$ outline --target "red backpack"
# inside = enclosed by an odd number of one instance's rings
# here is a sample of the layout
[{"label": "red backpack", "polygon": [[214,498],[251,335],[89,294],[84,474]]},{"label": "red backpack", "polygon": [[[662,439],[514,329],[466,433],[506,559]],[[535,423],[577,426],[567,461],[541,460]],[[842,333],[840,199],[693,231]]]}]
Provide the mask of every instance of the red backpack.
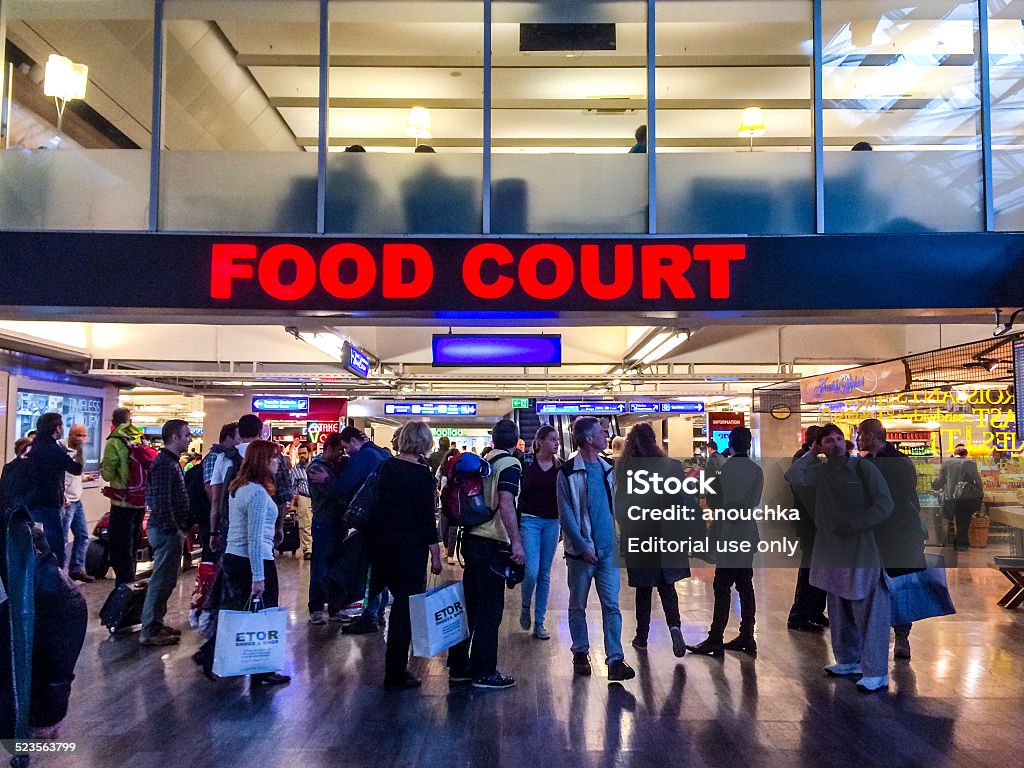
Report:
[{"label": "red backpack", "polygon": [[128,451],[128,478],[126,488],[115,488],[108,485],[103,490],[103,495],[131,507],[140,508],[145,508],[145,494],[146,484],[149,468],[156,455],[154,450],[142,444],[132,444],[125,438],[119,437],[125,444]]}]

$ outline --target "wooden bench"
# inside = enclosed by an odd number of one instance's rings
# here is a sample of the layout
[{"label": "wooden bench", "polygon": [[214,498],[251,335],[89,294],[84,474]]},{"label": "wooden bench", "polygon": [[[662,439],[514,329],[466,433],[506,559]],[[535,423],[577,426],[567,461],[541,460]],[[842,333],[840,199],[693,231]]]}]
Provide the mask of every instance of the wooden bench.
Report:
[{"label": "wooden bench", "polygon": [[[1011,588],[996,602],[999,606],[1010,609],[1014,609],[1024,604],[1024,558],[1020,558],[1021,565],[992,564],[1011,582]],[[1017,506],[1011,506],[989,505],[988,510],[989,517],[992,521],[1007,525],[1019,531],[1024,529],[1024,508]]]}]

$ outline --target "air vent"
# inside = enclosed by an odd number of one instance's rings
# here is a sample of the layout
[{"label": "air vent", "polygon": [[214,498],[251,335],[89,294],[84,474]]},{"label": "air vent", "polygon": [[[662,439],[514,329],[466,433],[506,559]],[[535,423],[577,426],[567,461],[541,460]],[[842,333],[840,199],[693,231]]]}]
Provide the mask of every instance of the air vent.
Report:
[{"label": "air vent", "polygon": [[561,51],[612,51],[616,49],[616,32],[614,23],[521,23],[520,28],[520,52]]}]

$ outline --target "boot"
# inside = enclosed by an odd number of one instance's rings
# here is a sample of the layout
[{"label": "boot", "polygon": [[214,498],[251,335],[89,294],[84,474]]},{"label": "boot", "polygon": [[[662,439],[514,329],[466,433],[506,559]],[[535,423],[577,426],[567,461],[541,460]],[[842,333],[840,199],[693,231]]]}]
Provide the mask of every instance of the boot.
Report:
[{"label": "boot", "polygon": [[752,634],[745,634],[741,632],[737,637],[730,641],[723,644],[722,647],[724,650],[745,652],[752,654],[756,654],[757,648],[756,642]]},{"label": "boot", "polygon": [[894,650],[893,655],[895,659],[911,659],[911,650],[909,640],[909,631],[895,629]]}]

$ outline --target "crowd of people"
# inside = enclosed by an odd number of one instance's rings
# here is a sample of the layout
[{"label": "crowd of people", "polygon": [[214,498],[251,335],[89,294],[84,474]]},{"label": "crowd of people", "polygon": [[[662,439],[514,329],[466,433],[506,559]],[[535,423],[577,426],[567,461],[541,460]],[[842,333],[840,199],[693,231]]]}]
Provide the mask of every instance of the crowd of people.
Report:
[{"label": "crowd of people", "polygon": [[[285,535],[285,519],[294,514],[302,556],[309,561],[308,623],[314,627],[337,620],[344,634],[372,634],[387,625],[383,686],[394,691],[421,685],[409,669],[411,597],[427,590],[427,575],[460,562],[470,636],[447,650],[449,683],[484,689],[511,689],[516,680],[499,665],[499,635],[507,586],[520,580],[520,628],[547,642],[552,565],[560,542],[566,563],[571,664],[575,676],[592,675],[588,614],[592,586],[598,595],[608,681],[628,681],[636,675],[623,652],[619,531],[614,513],[615,459],[609,457],[609,433],[596,417],[579,417],[572,424],[573,453],[563,462],[556,428],[540,426],[525,462],[518,426],[503,418],[491,429],[492,447],[471,459],[443,438],[435,444],[427,423],[409,422],[395,434],[391,450],[377,445],[354,425],[327,436],[316,456],[305,443],[288,449],[266,439],[265,425],[252,413],[224,426],[206,456],[183,467],[191,435],[188,423],[174,418],[163,425],[159,452],[145,446],[127,408],[116,409],[100,467],[110,501],[109,556],[116,586],[134,583],[143,519],[153,559],[142,614],[140,646],[179,644],[183,630],[165,620],[192,530],[198,528],[202,552],[190,619],[207,640],[192,658],[212,681],[218,611],[280,604],[275,554]],[[835,661],[825,668],[830,675],[855,677],[866,692],[887,687],[890,629],[894,629],[896,658],[910,658],[910,624],[892,627],[888,587],[895,577],[926,568],[915,466],[889,442],[881,422],[868,418],[857,428],[858,450],[851,452],[845,433],[836,424],[810,427],[785,476],[792,487],[802,556],[788,627],[795,632],[830,632]],[[72,425],[65,443],[62,417],[50,412],[39,418],[36,433],[3,470],[4,529],[9,539],[20,520],[14,510],[27,511],[26,525],[37,530],[34,545],[60,575],[72,613],[82,597],[70,579],[91,581],[83,572],[82,448],[88,436],[80,425]],[[675,583],[690,577],[688,563],[669,568],[627,568],[627,583],[635,592],[635,632],[631,645],[640,653],[648,647],[654,591],[658,593],[675,656],[756,653],[753,553],[715,557],[713,619],[703,642],[686,645]],[[729,434],[728,451],[710,455],[706,466],[716,490],[703,505],[751,510],[761,503],[765,473],[750,457],[752,433],[741,426]],[[443,510],[456,472],[471,464],[479,469],[486,521],[460,529]],[[939,478],[958,524],[980,501],[981,479],[962,455],[944,464]],[[613,451],[624,458],[671,462],[649,424],[636,424]],[[757,522],[712,523],[713,534],[757,544]],[[36,726],[49,727],[65,716],[72,664],[65,665],[64,696]],[[368,486],[373,486],[372,515],[356,524],[351,513]],[[733,587],[739,598],[739,634],[726,642]],[[281,685],[291,679],[280,671],[252,675],[252,686]],[[69,629],[79,650],[84,636],[82,627]],[[697,509],[703,500],[689,495],[679,502]],[[66,554],[69,530],[75,536],[70,558]]]}]

